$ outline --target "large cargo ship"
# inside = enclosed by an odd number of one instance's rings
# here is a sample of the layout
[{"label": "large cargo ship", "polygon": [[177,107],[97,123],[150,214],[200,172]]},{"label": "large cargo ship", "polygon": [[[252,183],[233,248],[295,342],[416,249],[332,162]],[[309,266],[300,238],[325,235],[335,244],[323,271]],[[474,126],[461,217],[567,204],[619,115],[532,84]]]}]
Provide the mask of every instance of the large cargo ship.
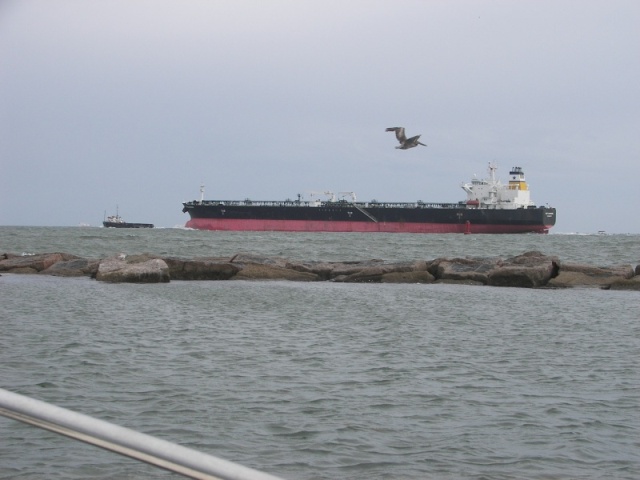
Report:
[{"label": "large cargo ship", "polygon": [[341,192],[341,199],[331,192],[323,192],[329,198],[304,201],[299,194],[297,200],[272,201],[234,200],[204,200],[204,186],[200,190],[200,199],[183,203],[183,211],[191,216],[185,227],[202,230],[245,231],[349,232],[434,233],[547,233],[556,223],[556,208],[535,205],[530,199],[530,193],[522,167],[512,167],[507,185],[496,179],[496,166],[489,163],[489,179],[475,179],[461,185],[467,196],[466,200],[455,203],[395,202],[358,202],[353,192]]}]

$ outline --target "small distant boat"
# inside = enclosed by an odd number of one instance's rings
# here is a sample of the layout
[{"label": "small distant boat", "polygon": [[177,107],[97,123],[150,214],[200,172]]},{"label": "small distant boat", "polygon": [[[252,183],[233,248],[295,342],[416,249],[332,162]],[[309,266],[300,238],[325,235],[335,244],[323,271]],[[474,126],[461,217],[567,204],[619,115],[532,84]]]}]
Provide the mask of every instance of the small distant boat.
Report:
[{"label": "small distant boat", "polygon": [[125,222],[119,215],[117,209],[116,215],[112,215],[107,217],[103,222],[103,226],[107,228],[154,228],[154,224],[144,223],[133,223]]}]

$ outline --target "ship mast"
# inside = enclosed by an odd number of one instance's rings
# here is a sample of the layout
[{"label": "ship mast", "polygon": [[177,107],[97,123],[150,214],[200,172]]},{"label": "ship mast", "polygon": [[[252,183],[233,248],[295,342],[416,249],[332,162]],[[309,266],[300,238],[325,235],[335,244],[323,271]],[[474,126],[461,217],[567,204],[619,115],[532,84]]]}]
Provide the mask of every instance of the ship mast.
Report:
[{"label": "ship mast", "polygon": [[497,165],[493,162],[489,162],[488,169],[489,171],[491,184],[494,185],[496,184],[496,180],[495,173],[497,169]]},{"label": "ship mast", "polygon": [[200,198],[199,203],[203,203],[204,195],[205,186],[206,185],[202,184],[200,186]]}]

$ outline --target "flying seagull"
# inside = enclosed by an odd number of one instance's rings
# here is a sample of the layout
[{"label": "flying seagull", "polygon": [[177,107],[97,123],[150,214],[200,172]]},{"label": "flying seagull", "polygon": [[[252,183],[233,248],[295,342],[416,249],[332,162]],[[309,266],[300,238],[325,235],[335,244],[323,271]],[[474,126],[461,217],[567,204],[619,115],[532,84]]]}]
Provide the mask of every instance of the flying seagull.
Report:
[{"label": "flying seagull", "polygon": [[396,137],[400,144],[401,145],[394,148],[399,149],[407,149],[415,147],[419,145],[428,146],[418,141],[421,135],[414,136],[408,139],[406,138],[405,131],[404,127],[390,127],[386,129],[387,132],[391,131],[395,131]]}]

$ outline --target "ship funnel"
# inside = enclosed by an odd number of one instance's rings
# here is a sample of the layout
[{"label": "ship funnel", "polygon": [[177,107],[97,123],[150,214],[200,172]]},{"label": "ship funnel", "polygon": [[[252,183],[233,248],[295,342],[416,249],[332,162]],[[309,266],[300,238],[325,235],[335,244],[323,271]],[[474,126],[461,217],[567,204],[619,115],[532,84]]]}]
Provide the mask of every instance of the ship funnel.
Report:
[{"label": "ship funnel", "polygon": [[522,190],[529,190],[526,182],[524,173],[521,167],[512,167],[509,173],[509,189]]}]

